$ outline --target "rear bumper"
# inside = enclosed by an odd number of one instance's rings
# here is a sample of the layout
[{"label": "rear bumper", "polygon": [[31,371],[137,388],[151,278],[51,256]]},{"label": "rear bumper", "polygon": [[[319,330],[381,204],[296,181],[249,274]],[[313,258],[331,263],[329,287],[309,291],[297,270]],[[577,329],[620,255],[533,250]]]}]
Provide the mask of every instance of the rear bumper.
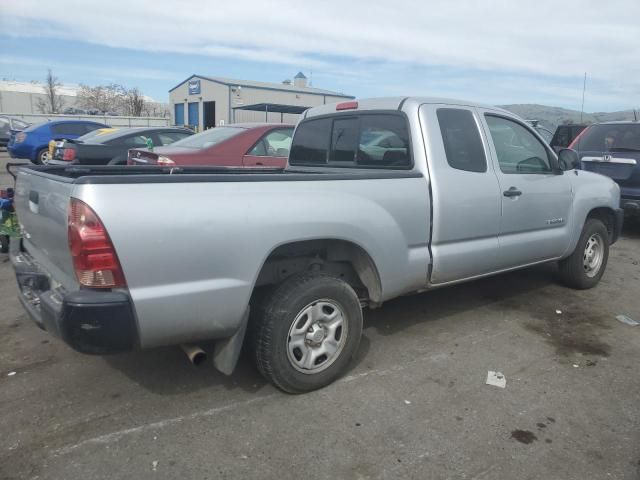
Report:
[{"label": "rear bumper", "polygon": [[26,159],[33,160],[34,153],[32,148],[28,144],[20,143],[18,144],[14,143],[7,145],[7,150],[11,158],[18,159]]},{"label": "rear bumper", "polygon": [[48,274],[40,268],[29,254],[19,250],[19,242],[12,242],[10,256],[15,271],[20,293],[19,298],[26,311],[39,327],[60,338],[71,347],[80,352],[90,354],[104,354],[131,351],[139,345],[136,323],[130,299],[127,293],[114,291],[81,290],[67,293],[61,286],[54,287]]}]

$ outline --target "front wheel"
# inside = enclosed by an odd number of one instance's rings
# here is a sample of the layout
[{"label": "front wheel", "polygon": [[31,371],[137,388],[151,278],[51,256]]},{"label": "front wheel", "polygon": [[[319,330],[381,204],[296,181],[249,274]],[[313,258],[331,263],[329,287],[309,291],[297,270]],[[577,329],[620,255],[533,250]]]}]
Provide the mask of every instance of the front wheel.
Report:
[{"label": "front wheel", "polygon": [[362,311],[358,297],[349,284],[337,278],[318,273],[306,273],[291,277],[278,286],[258,309],[261,316],[254,326],[256,357],[257,366],[262,375],[280,389],[290,393],[301,393],[321,388],[331,383],[342,374],[357,350],[362,332]]},{"label": "front wheel", "polygon": [[579,240],[573,253],[559,263],[559,272],[564,283],[571,288],[580,289],[588,289],[594,287],[600,280],[605,270],[609,254],[609,235],[606,227],[602,221],[591,217],[585,223]]}]

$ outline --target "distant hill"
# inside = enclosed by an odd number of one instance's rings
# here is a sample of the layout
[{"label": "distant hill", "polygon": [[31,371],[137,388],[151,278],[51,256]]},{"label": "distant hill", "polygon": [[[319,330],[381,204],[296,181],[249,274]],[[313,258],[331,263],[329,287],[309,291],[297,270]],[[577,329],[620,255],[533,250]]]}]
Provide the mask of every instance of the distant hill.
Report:
[{"label": "distant hill", "polygon": [[[580,123],[580,113],[579,111],[556,107],[534,104],[513,104],[511,105],[502,105],[498,106],[516,114],[527,120],[540,120],[543,125],[552,130],[558,125],[568,123]],[[608,121],[627,120],[634,120],[634,115],[633,110],[623,110],[625,111],[586,113],[583,114],[583,123],[591,123]],[[638,115],[640,119],[640,111]]]}]

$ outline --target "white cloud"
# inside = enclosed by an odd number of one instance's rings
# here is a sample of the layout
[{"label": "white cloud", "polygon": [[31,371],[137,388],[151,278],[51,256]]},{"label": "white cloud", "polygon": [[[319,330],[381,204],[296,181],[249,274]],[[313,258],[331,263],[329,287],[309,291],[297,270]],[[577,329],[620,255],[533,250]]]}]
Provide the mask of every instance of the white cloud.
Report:
[{"label": "white cloud", "polygon": [[30,35],[57,36],[111,46],[158,52],[190,53],[300,66],[336,75],[335,63],[354,62],[378,62],[460,69],[520,76],[540,76],[562,79],[579,79],[585,71],[604,89],[600,94],[615,97],[618,102],[640,103],[640,65],[637,42],[640,37],[640,0],[567,0],[560,2],[549,0],[422,1],[400,0],[385,2],[330,0],[319,2],[282,0],[230,2],[183,2],[162,0],[93,2],[74,0],[41,1],[23,0],[3,4],[1,30],[8,33],[26,32]]}]

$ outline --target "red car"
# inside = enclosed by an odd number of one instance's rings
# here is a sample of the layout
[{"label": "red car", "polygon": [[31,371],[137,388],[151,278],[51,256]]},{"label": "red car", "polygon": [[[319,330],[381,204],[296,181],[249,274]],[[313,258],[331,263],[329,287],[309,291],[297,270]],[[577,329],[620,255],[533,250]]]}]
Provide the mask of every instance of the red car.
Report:
[{"label": "red car", "polygon": [[128,155],[128,165],[162,165],[166,166],[181,165],[207,165],[240,167],[267,166],[283,168],[286,164],[291,142],[294,127],[292,125],[245,123],[243,124],[232,124],[213,128],[191,136],[167,146],[157,147],[151,151],[147,149],[130,149]]}]

